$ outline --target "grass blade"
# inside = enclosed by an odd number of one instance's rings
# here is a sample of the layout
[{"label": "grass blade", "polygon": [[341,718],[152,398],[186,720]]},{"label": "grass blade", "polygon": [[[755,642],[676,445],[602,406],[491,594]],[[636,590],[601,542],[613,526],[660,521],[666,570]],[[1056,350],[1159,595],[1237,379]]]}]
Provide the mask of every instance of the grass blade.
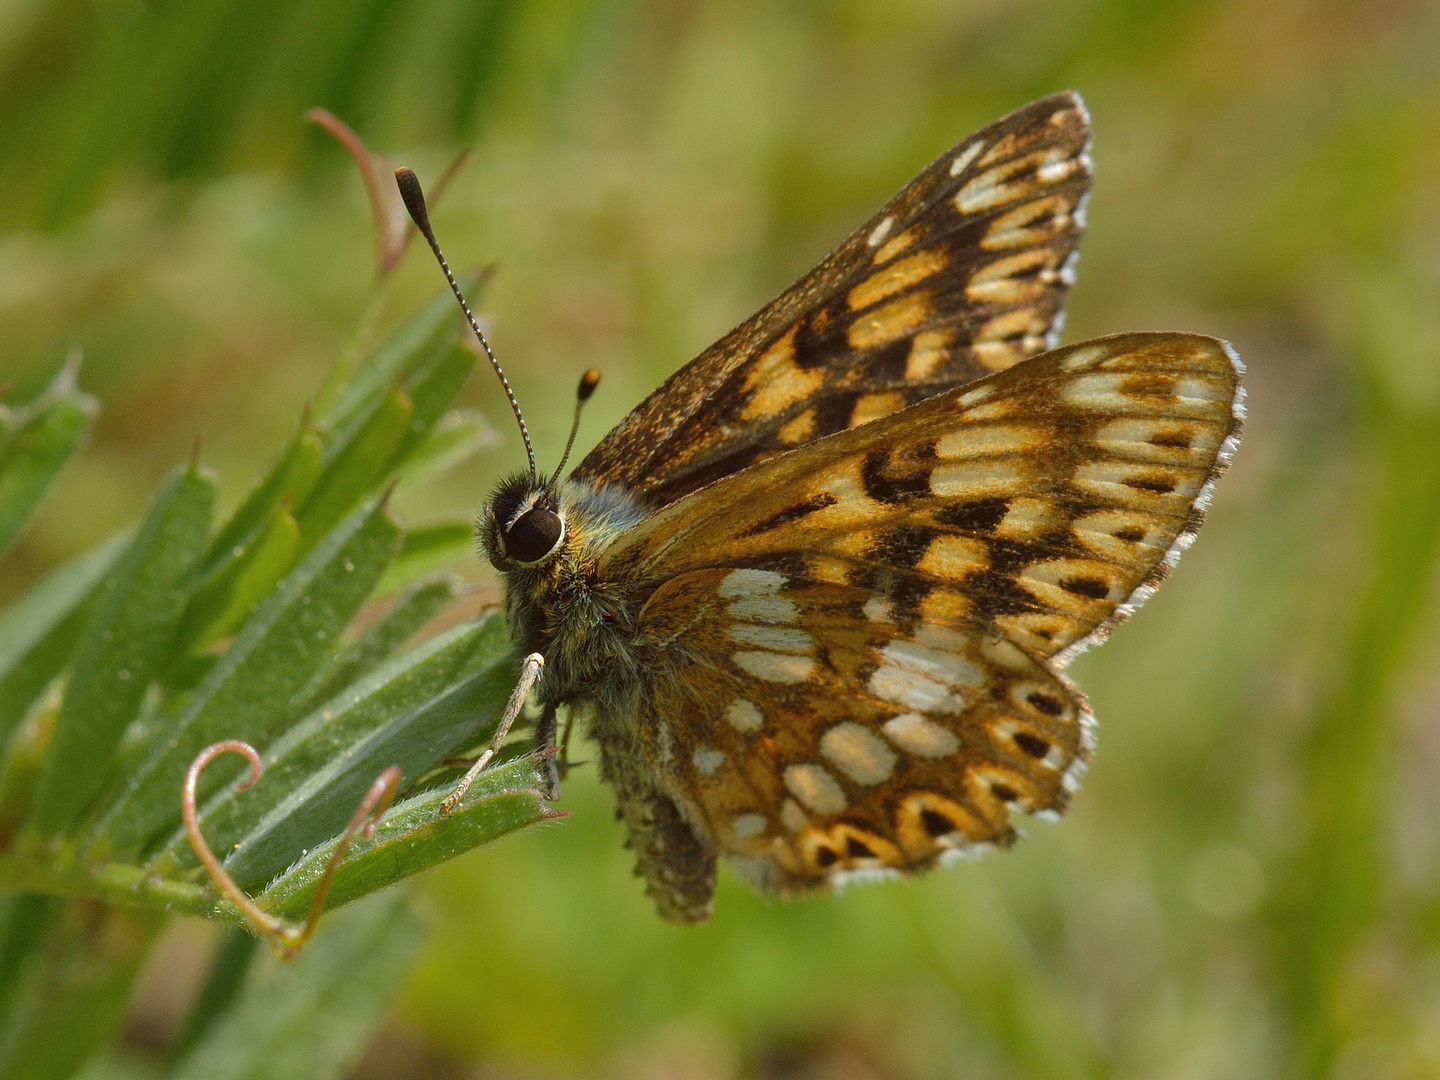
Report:
[{"label": "grass blade", "polygon": [[95,400],[80,392],[75,383],[76,365],[67,364],[44,394],[14,418],[0,445],[0,552],[4,551],[19,533],[60,471],[81,445],[98,411]]},{"label": "grass blade", "polygon": [[293,507],[303,504],[313,490],[322,468],[323,445],[314,428],[306,421],[302,426],[278,462],[260,482],[217,534],[206,557],[205,576],[210,578],[226,561],[240,556],[255,535],[273,516],[277,509],[287,502]]},{"label": "grass blade", "polygon": [[[472,741],[492,727],[515,683],[516,671],[499,618],[475,635],[457,641],[405,684],[380,687],[342,726],[329,724],[285,755],[297,761],[328,748],[322,765],[311,759],[305,780],[256,820],[255,808],[245,817],[255,824],[239,839],[224,865],[247,888],[260,889],[293,863],[295,853],[307,851],[340,832],[370,783],[385,768],[394,764],[402,770],[404,784],[411,784],[458,747]],[[455,681],[462,667],[479,667],[470,677]],[[347,738],[342,750],[335,750],[331,739]]]},{"label": "grass blade", "polygon": [[421,443],[435,426],[446,414],[459,391],[474,369],[476,357],[469,349],[457,345],[439,353],[412,374],[405,384],[405,392],[414,405],[414,420],[409,431],[396,452],[395,463],[403,462]]},{"label": "grass blade", "polygon": [[127,529],[52,570],[0,616],[0,746],[7,745],[14,730],[45,686],[60,672],[69,659],[84,626],[87,613],[86,602],[95,586],[110,570],[130,541],[131,533]]},{"label": "grass blade", "polygon": [[[223,791],[204,808],[201,827],[213,848],[230,851],[224,866],[244,889],[263,887],[291,863],[297,853],[316,846],[340,832],[375,775],[391,764],[401,767],[407,785],[451,751],[472,740],[499,713],[515,681],[515,667],[502,619],[494,617],[443,633],[380,668],[295,726],[265,756],[265,773],[251,789]],[[183,834],[177,834],[149,869],[166,875],[197,865]]]},{"label": "grass blade", "polygon": [[377,593],[383,595],[420,577],[445,567],[472,550],[475,542],[473,528],[469,522],[444,522],[408,530],[396,558],[377,587]]},{"label": "grass blade", "polygon": [[117,1030],[125,1017],[132,985],[148,947],[164,921],[163,914],[100,905],[85,901],[21,897],[11,902],[11,914],[24,923],[7,927],[3,971],[8,981],[0,1015],[0,1076],[40,1080],[64,1080],[74,1074]]},{"label": "grass blade", "polygon": [[378,401],[377,407],[350,439],[341,446],[327,463],[310,498],[296,515],[300,530],[300,552],[306,552],[348,512],[362,496],[382,479],[395,452],[408,431],[414,413],[413,404],[401,391],[393,389]]},{"label": "grass blade", "polygon": [[205,551],[216,490],[215,480],[193,464],[173,475],[160,490],[128,549],[98,591],[83,635],[77,646],[72,672],[38,786],[29,831],[34,840],[61,833],[94,796],[128,722],[134,717],[152,679],[163,669],[175,623]]},{"label": "grass blade", "polygon": [[166,1080],[328,1080],[342,1075],[358,1058],[404,978],[422,942],[422,927],[403,892],[379,897],[328,920],[323,931],[294,963],[283,964],[268,956],[258,958],[232,1008],[216,1020],[200,1043],[177,1064]]},{"label": "grass blade", "polygon": [[[542,794],[543,780],[534,757],[527,755],[481,774],[464,802],[447,818],[440,815],[439,806],[454,784],[427,791],[392,807],[382,818],[372,838],[356,837],[345,860],[338,868],[326,903],[329,911],[526,826],[563,815],[547,809]],[[307,909],[334,845],[331,841],[311,851],[273,882],[257,899],[267,910],[290,917],[301,917]]]},{"label": "grass blade", "polygon": [[274,508],[270,519],[257,530],[246,545],[235,547],[233,557],[221,564],[215,573],[202,583],[188,605],[175,636],[174,657],[177,662],[190,653],[198,652],[234,631],[292,566],[298,553],[300,538],[299,526],[283,503]]},{"label": "grass blade", "polygon": [[[447,289],[437,293],[425,306],[399,327],[364,361],[345,377],[342,385],[326,385],[321,391],[317,423],[324,432],[343,441],[363,424],[379,399],[393,387],[403,383],[429,360],[451,351],[458,340],[461,322],[453,297]],[[481,275],[469,271],[457,277],[469,296],[482,281]]]},{"label": "grass blade", "polygon": [[460,595],[458,579],[448,576],[416,582],[391,603],[388,608],[359,637],[329,659],[316,673],[307,689],[300,694],[292,708],[294,716],[302,716],[312,711],[383,661],[419,630],[442,608]]},{"label": "grass blade", "polygon": [[1417,626],[1428,607],[1440,548],[1440,411],[1409,413],[1396,408],[1372,417],[1372,442],[1383,451],[1383,478],[1366,565],[1377,568],[1363,597],[1345,654],[1345,667],[1331,698],[1319,708],[1303,759],[1304,841],[1282,869],[1272,916],[1276,966],[1305,1076],[1331,1076],[1345,1043],[1358,1034],[1344,1027],[1336,1004],[1348,989],[1354,954],[1383,910],[1389,851],[1396,684]]},{"label": "grass blade", "polygon": [[398,481],[402,487],[411,486],[451,468],[483,448],[498,443],[498,435],[483,415],[476,411],[456,409],[450,412],[437,421],[412,449],[403,448],[396,456],[403,459],[397,470]]},{"label": "grass blade", "polygon": [[[178,823],[181,779],[191,759],[206,745],[221,738],[242,738],[264,748],[284,715],[287,703],[306,684],[382,574],[399,545],[400,529],[377,498],[358,508],[319,543],[247,621],[226,653],[191,695],[183,711],[155,736],[149,758],[129,777],[125,792],[104,815],[92,855],[106,857],[135,855]],[[235,770],[221,765],[212,770],[205,787],[211,790]]]}]

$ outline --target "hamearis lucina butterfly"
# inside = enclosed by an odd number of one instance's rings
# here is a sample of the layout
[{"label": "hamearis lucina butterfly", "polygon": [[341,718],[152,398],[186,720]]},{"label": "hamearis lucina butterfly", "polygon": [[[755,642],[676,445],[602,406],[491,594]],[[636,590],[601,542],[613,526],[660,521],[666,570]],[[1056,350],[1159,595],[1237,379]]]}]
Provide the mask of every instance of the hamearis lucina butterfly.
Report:
[{"label": "hamearis lucina butterfly", "polygon": [[[792,894],[864,876],[904,874],[1013,843],[1013,811],[1049,819],[1063,812],[1093,752],[1093,718],[1063,667],[1143,603],[1195,537],[1216,481],[1235,451],[1242,414],[1241,363],[1225,341],[1189,333],[1127,333],[1055,348],[1082,231],[1091,173],[1088,116],[1078,95],[1064,92],[1031,103],[949,149],[794,285],[663,383],[565,477],[540,475],[521,419],[529,469],[503,480],[487,499],[477,524],[481,548],[504,581],[506,614],[523,671],[494,741],[444,807],[455,807],[534,692],[539,746],[554,747],[558,717],[587,723],[649,892],[663,917],[688,924],[710,916],[718,856],[758,888]],[[443,264],[414,174],[396,173],[408,208]],[[578,396],[588,398],[599,376],[587,371]]]}]

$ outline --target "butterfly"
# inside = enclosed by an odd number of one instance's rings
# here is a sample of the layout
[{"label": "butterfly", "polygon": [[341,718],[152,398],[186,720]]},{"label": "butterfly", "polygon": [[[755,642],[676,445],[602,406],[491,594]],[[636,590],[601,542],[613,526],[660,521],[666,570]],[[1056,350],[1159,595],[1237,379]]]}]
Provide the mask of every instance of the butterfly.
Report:
[{"label": "butterfly", "polygon": [[[567,478],[538,476],[521,419],[531,469],[501,481],[476,522],[480,546],[503,579],[511,638],[526,662],[499,732],[470,775],[482,769],[534,688],[539,746],[553,749],[559,709],[586,718],[646,887],[663,918],[689,924],[710,917],[719,856],[758,888],[791,895],[865,876],[907,874],[1014,842],[1013,812],[1051,819],[1064,811],[1094,747],[1092,714],[1062,668],[1146,600],[1196,535],[1217,478],[1233,456],[1243,415],[1240,360],[1224,341],[1187,333],[1127,333],[1055,349],[1084,219],[1091,173],[1088,117],[1078,94],[1060,93],[1033,102],[950,148],[795,285],[676,373],[614,428]],[[445,269],[414,174],[399,170],[402,194]],[[599,377],[591,371],[581,385],[582,403]]]}]

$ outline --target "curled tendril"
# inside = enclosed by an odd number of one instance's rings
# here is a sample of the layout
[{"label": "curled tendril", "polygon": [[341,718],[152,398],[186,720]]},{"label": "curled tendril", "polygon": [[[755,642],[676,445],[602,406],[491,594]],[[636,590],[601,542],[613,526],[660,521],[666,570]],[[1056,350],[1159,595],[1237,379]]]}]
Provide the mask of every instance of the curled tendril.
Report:
[{"label": "curled tendril", "polygon": [[355,835],[372,836],[377,822],[395,797],[402,771],[394,765],[383,770],[371,784],[337,842],[319,882],[305,921],[298,926],[285,922],[259,907],[234,881],[223,868],[205,840],[199,826],[196,791],[201,773],[216,758],[226,753],[238,753],[246,758],[250,766],[249,776],[236,787],[242,791],[259,780],[262,770],[260,755],[254,747],[244,741],[231,739],[214,743],[201,751],[188,767],[182,791],[182,816],[187,837],[197,857],[221,892],[237,907],[250,927],[270,945],[282,960],[294,959],[312,935],[323,910],[334,875]]}]

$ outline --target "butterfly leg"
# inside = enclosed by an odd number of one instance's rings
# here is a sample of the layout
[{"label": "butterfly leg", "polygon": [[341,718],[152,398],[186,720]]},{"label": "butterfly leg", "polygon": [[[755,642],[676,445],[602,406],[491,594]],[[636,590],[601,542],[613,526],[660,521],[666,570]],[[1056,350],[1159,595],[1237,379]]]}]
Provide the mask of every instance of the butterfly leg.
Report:
[{"label": "butterfly leg", "polygon": [[483,772],[500,748],[521,711],[530,692],[542,674],[545,661],[541,654],[533,653],[525,658],[517,684],[508,701],[491,741],[453,791],[441,802],[440,811],[441,816],[448,816],[460,802],[479,774]]}]

